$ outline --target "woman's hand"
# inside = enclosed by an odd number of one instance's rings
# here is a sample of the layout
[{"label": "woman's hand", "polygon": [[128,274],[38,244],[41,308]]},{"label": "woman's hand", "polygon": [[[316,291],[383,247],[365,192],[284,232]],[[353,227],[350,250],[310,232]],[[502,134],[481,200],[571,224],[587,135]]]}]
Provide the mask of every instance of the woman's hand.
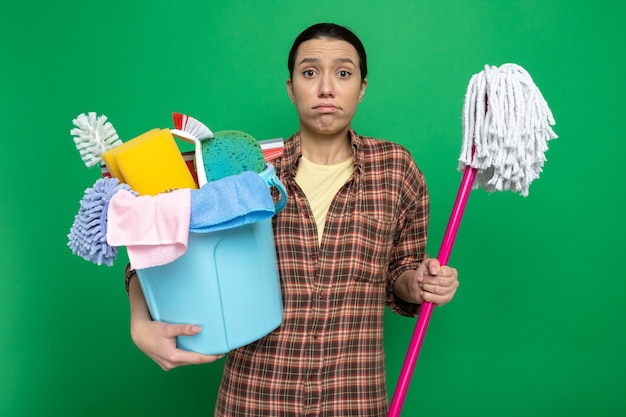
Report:
[{"label": "woman's hand", "polygon": [[459,285],[458,278],[458,273],[456,269],[448,266],[441,266],[438,260],[433,258],[427,258],[421,264],[416,271],[405,271],[397,280],[394,287],[394,291],[397,296],[405,301],[420,304],[424,302],[429,302],[438,306],[446,304],[452,300]]},{"label": "woman's hand", "polygon": [[149,313],[142,291],[137,279],[131,279],[129,295],[131,306],[131,337],[137,347],[160,366],[163,370],[167,371],[179,366],[210,363],[219,359],[225,355],[205,355],[176,348],[176,336],[192,336],[198,334],[201,330],[199,326],[188,324],[169,324],[152,320]]}]

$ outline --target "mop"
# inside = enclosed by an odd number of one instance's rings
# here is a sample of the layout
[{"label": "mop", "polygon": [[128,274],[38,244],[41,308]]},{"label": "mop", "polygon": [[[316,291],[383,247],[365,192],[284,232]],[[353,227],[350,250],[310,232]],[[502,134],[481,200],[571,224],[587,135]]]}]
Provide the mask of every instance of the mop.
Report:
[{"label": "mop", "polygon": [[[462,117],[463,141],[458,167],[459,171],[464,172],[459,189],[437,258],[442,266],[447,264],[471,189],[484,188],[487,192],[510,190],[526,197],[532,181],[539,177],[546,159],[544,153],[548,150],[547,141],[558,137],[551,128],[555,122],[547,103],[526,70],[515,64],[505,64],[499,67],[488,66],[470,79],[464,102]],[[434,305],[426,301],[422,306],[389,410],[388,417],[399,417]]]}]

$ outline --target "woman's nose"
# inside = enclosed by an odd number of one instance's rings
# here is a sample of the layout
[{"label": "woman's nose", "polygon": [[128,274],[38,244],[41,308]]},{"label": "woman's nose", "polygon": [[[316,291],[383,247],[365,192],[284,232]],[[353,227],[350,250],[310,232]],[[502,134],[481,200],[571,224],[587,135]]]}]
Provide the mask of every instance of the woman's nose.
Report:
[{"label": "woman's nose", "polygon": [[332,76],[328,75],[325,75],[320,78],[319,94],[320,97],[334,97],[334,88],[332,80]]}]

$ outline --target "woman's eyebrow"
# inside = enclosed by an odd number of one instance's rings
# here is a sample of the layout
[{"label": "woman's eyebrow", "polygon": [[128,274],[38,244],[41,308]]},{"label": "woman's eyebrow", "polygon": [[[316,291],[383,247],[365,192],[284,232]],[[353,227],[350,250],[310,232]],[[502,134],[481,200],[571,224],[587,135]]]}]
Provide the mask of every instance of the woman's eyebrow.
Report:
[{"label": "woman's eyebrow", "polygon": [[[314,63],[319,63],[320,59],[319,58],[309,57],[305,57],[300,60],[298,65]],[[344,57],[346,58],[337,58],[333,61],[336,63],[349,63],[353,65],[355,65],[354,61],[350,58],[348,57]]]},{"label": "woman's eyebrow", "polygon": [[349,63],[353,65],[355,65],[354,61],[350,58],[346,57],[347,58],[337,58],[335,59],[335,63]]},{"label": "woman's eyebrow", "polygon": [[306,57],[299,61],[299,65],[310,63],[318,63],[320,59],[311,57]]}]

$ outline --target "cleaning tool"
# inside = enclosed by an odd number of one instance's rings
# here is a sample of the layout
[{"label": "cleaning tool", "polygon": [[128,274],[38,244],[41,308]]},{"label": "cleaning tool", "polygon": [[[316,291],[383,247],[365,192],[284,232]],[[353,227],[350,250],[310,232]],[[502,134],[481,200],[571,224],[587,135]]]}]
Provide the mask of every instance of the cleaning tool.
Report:
[{"label": "cleaning tool", "polygon": [[249,134],[238,130],[223,130],[215,133],[213,138],[202,142],[202,156],[206,173],[207,180],[212,181],[223,178],[227,176],[240,174],[245,171],[250,171],[258,173],[262,172],[266,166],[262,148],[257,140]]},{"label": "cleaning tool", "polygon": [[180,113],[173,112],[172,116],[176,130],[189,135],[197,139],[202,140],[208,139],[213,137],[212,131],[204,124],[198,120],[190,116]]},{"label": "cleaning tool", "polygon": [[206,173],[204,169],[197,169],[198,166],[204,167],[203,156],[202,152],[201,141],[213,138],[213,132],[205,125],[194,118],[184,114],[178,113],[174,113],[172,114],[175,127],[171,132],[175,137],[194,144],[195,168],[195,172],[199,187],[201,187],[207,183]]},{"label": "cleaning tool", "polygon": [[275,159],[282,155],[284,150],[284,142],[282,138],[277,138],[273,139],[270,139],[258,141],[261,147],[263,152],[265,161],[270,162]]},{"label": "cleaning tool", "polygon": [[122,182],[128,183],[132,189],[141,195],[155,195],[168,190],[183,188],[196,189],[197,187],[191,174],[169,129],[153,129],[102,154],[102,158],[112,174]]},{"label": "cleaning tool", "polygon": [[[108,170],[111,176],[117,178],[122,182],[126,182],[124,178],[123,174],[118,166],[115,158],[115,154],[119,151],[123,151],[124,148],[119,148],[122,144],[118,145],[118,147],[112,148],[102,154],[101,156],[103,164]],[[125,148],[131,148],[137,145],[140,140],[144,140],[159,133],[159,129],[154,128],[148,131],[136,138],[134,143],[131,143],[125,146]]]},{"label": "cleaning tool", "polygon": [[109,203],[114,195],[122,190],[135,194],[127,184],[121,184],[117,178],[100,178],[95,183],[92,188],[88,188],[80,202],[80,207],[68,235],[68,245],[74,254],[79,256],[98,265],[106,264],[112,266],[118,252],[118,248],[107,243],[107,216]]},{"label": "cleaning tool", "polygon": [[82,159],[88,168],[100,162],[103,153],[117,146],[122,144],[114,128],[105,115],[98,116],[93,111],[86,114],[80,114],[77,118],[73,119],[73,123],[76,127],[70,130],[70,134],[74,137],[74,141]]},{"label": "cleaning tool", "polygon": [[[250,134],[235,130],[229,130],[217,132],[217,139],[208,127],[193,117],[179,113],[172,113],[175,128],[170,131],[176,137],[194,145],[194,152],[182,152],[186,161],[195,161],[192,171],[196,178],[199,188],[208,182],[206,171],[211,171],[211,181],[248,171],[261,172],[265,169],[265,164],[261,162],[260,146],[263,162],[269,162],[283,154],[284,147],[283,138],[269,139],[257,142]],[[205,166],[204,157],[205,153],[210,161]],[[206,168],[198,170],[198,165]],[[211,165],[217,161],[217,165]]]},{"label": "cleaning tool", "polygon": [[[173,118],[175,129],[171,131],[173,135],[194,145],[196,173],[199,187],[201,187],[209,181],[213,181],[233,175],[238,175],[245,171],[260,173],[266,168],[265,162],[282,154],[282,139],[273,139],[265,142],[265,147],[271,147],[272,151],[265,151],[257,140],[247,133],[237,130],[225,130],[214,133],[206,126],[196,119],[182,113],[173,113]],[[265,158],[266,152],[269,158]]]},{"label": "cleaning tool", "polygon": [[[71,131],[86,163],[100,164],[103,177],[85,195],[68,237],[72,252],[94,263],[112,265],[119,246],[126,246],[131,265],[135,267],[152,319],[171,323],[196,323],[204,329],[199,335],[177,337],[177,345],[182,349],[209,354],[223,353],[252,342],[274,330],[282,321],[283,307],[271,217],[286,206],[287,192],[269,161],[281,155],[284,147],[282,138],[259,142],[247,133],[231,130],[213,134],[209,128],[192,117],[179,113],[173,113],[175,129],[152,129],[127,142],[115,141],[105,117],[79,116],[74,123],[80,127]],[[180,153],[174,137],[194,144],[194,152]],[[207,180],[206,169],[212,173]],[[272,194],[279,196],[274,203]]]},{"label": "cleaning tool", "polygon": [[240,174],[230,176],[207,183],[198,190],[191,190],[191,210],[189,230],[196,233],[207,233],[231,228],[260,221],[271,218],[275,213],[274,202],[265,180],[259,175],[250,171],[245,171]]},{"label": "cleaning tool", "polygon": [[112,245],[126,247],[129,260],[133,268],[144,268],[162,265],[173,261],[183,255],[187,249],[189,231],[191,199],[190,195],[191,189],[183,188],[150,196],[151,195],[136,196],[126,191],[120,191],[112,197],[109,205],[108,214],[107,242]]},{"label": "cleaning tool", "polygon": [[[530,184],[542,172],[548,140],[558,138],[551,127],[555,122],[547,103],[526,70],[515,64],[505,64],[499,67],[489,66],[471,78],[465,97],[462,116],[463,141],[458,170],[464,172],[461,183],[437,258],[442,266],[447,264],[471,189],[482,187],[488,192],[510,190],[527,197]],[[434,305],[425,301],[421,307],[419,315],[388,414],[389,417],[399,416]]]}]

